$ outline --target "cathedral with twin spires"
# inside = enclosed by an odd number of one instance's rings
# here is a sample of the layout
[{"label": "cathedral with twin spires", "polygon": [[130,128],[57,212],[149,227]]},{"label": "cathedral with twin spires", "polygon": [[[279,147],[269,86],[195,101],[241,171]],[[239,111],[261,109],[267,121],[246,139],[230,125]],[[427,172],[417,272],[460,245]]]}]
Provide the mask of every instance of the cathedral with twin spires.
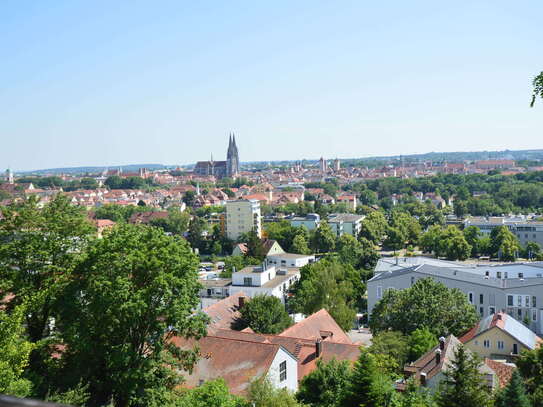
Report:
[{"label": "cathedral with twin spires", "polygon": [[229,142],[226,161],[214,161],[212,155],[210,161],[201,161],[197,162],[194,168],[194,173],[198,175],[207,176],[214,176],[218,178],[228,177],[233,178],[237,177],[239,173],[239,156],[234,134],[229,134]]}]

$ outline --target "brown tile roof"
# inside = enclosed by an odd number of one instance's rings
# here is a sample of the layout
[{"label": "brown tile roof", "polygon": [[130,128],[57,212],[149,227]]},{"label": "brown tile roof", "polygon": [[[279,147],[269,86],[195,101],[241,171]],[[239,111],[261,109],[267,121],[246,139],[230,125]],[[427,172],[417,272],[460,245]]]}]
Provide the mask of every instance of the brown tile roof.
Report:
[{"label": "brown tile roof", "polygon": [[166,211],[151,211],[147,212],[136,212],[130,217],[129,222],[135,224],[141,223],[146,224],[156,219],[164,219],[168,217],[169,213]]},{"label": "brown tile roof", "polygon": [[[277,344],[210,336],[200,339],[197,343],[199,347],[201,356],[191,374],[183,372],[185,380],[184,385],[190,388],[199,386],[201,382],[221,378],[225,380],[232,394],[244,394],[252,380],[267,373],[274,358],[281,346]],[[192,349],[197,342],[178,337],[174,337],[171,341],[182,349]]]},{"label": "brown tile roof", "polygon": [[[317,357],[316,356],[316,341],[314,340],[278,335],[259,334],[250,332],[227,330],[222,329],[214,332],[215,336],[227,339],[247,340],[253,342],[268,343],[280,345],[298,359],[298,380],[300,380],[316,368]],[[360,352],[360,347],[357,345],[342,343],[338,343],[325,340],[321,342],[322,350],[321,359],[327,362],[333,359],[340,360],[346,360],[354,362],[358,359]]]},{"label": "brown tile roof", "polygon": [[352,344],[352,341],[339,326],[331,316],[324,308],[320,310],[282,332],[279,336],[287,336],[312,340],[314,341],[323,337],[322,333],[326,331],[331,334],[326,335],[326,341],[349,344]]},{"label": "brown tile roof", "polygon": [[511,379],[512,374],[515,369],[515,366],[486,358],[485,357],[484,363],[488,366],[495,372],[498,379],[500,389],[506,386]]},{"label": "brown tile roof", "polygon": [[246,297],[244,293],[239,292],[213,304],[201,310],[210,317],[211,321],[208,327],[208,333],[218,329],[233,329],[239,321],[241,317],[239,310],[239,305],[240,297]]}]

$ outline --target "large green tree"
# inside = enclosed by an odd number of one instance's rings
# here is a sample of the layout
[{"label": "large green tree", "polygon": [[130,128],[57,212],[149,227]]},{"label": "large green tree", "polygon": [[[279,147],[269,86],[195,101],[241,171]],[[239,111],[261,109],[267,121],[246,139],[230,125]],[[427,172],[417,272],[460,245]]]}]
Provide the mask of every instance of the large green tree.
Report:
[{"label": "large green tree", "polygon": [[449,367],[444,373],[445,377],[436,396],[439,407],[485,407],[491,405],[491,400],[486,381],[483,375],[479,370],[481,362],[477,355],[473,354],[461,344],[454,352],[454,358],[449,363]]},{"label": "large green tree", "polygon": [[519,407],[531,407],[531,403],[526,391],[522,378],[519,373],[518,370],[514,370],[510,381],[506,387],[497,393],[495,403],[495,407],[508,407],[512,406]]},{"label": "large green tree", "polygon": [[332,252],[335,248],[335,242],[336,238],[330,226],[324,220],[316,230],[313,236],[312,246],[315,252],[322,253]]},{"label": "large green tree", "polygon": [[292,320],[286,311],[280,299],[274,296],[264,295],[257,295],[245,304],[240,311],[243,325],[249,327],[254,331],[258,333],[271,334],[276,334],[281,332],[293,324]]},{"label": "large green tree", "polygon": [[379,368],[375,356],[368,351],[363,349],[354,367],[344,401],[344,407],[381,407],[392,406],[396,398],[396,392],[391,381]]},{"label": "large green tree", "polygon": [[25,324],[30,342],[37,342],[49,335],[49,323],[56,315],[55,310],[58,300],[62,295],[64,285],[70,278],[70,274],[78,260],[81,252],[92,237],[95,230],[85,216],[84,209],[71,205],[68,198],[58,194],[53,200],[42,207],[37,197],[31,197],[22,203],[2,208],[3,217],[0,218],[0,275],[4,291],[14,294],[13,300],[9,304],[10,308],[26,302]]},{"label": "large green tree", "polygon": [[381,211],[372,211],[364,218],[361,224],[361,228],[359,236],[367,239],[375,244],[381,244],[385,236],[387,228],[387,221],[384,215]]},{"label": "large green tree", "polygon": [[348,361],[338,361],[334,359],[328,362],[317,360],[317,368],[302,379],[297,395],[298,400],[307,405],[314,407],[342,407],[346,391],[349,386],[350,380],[350,366]]},{"label": "large green tree", "polygon": [[441,231],[437,245],[437,255],[445,257],[449,260],[465,260],[470,256],[472,248],[467,242],[463,234],[456,226],[451,225]]},{"label": "large green tree", "polygon": [[370,327],[374,333],[390,329],[409,334],[419,328],[427,328],[436,336],[452,334],[459,336],[477,322],[478,316],[474,308],[468,301],[465,295],[459,289],[450,289],[441,283],[429,278],[424,278],[416,281],[415,285],[403,290],[386,290],[381,300],[377,303],[372,312],[370,322]]},{"label": "large green tree", "polygon": [[318,262],[304,266],[301,270],[301,278],[294,286],[292,290],[294,295],[289,301],[289,305],[294,311],[306,314],[311,314],[325,308],[344,330],[348,330],[352,327],[356,313],[356,309],[364,294],[364,285],[361,280],[361,274],[350,265],[340,263],[337,259],[324,259]]},{"label": "large green tree", "polygon": [[490,248],[492,255],[497,257],[505,261],[513,261],[517,258],[521,248],[517,238],[506,226],[498,226],[491,231],[490,238]]},{"label": "large green tree", "polygon": [[28,396],[31,391],[32,384],[28,379],[24,378],[23,373],[29,362],[29,357],[34,345],[25,339],[23,322],[24,318],[24,306],[18,306],[10,315],[4,310],[0,309],[0,394],[5,394],[13,396],[24,397]]},{"label": "large green tree", "polygon": [[358,240],[350,234],[344,234],[337,239],[336,248],[340,260],[344,263],[349,264],[355,268],[360,269],[373,270],[375,267],[379,258],[379,255],[370,241],[362,237]]},{"label": "large green tree", "polygon": [[532,399],[533,404],[535,407],[539,407],[543,406],[543,347],[539,347],[533,350],[526,350],[522,352],[516,363],[526,386],[526,388]]},{"label": "large green tree", "polygon": [[116,406],[139,406],[159,403],[180,380],[174,369],[190,369],[197,354],[193,351],[181,351],[170,343],[169,338],[173,335],[197,338],[205,334],[206,317],[194,312],[198,305],[198,291],[200,287],[197,278],[198,259],[183,238],[165,235],[160,229],[144,226],[123,225],[116,228],[88,248],[84,259],[74,271],[74,278],[67,289],[61,322],[66,348],[62,359],[65,369],[65,386],[72,386],[80,381],[90,384],[90,405],[102,405],[112,398]]}]

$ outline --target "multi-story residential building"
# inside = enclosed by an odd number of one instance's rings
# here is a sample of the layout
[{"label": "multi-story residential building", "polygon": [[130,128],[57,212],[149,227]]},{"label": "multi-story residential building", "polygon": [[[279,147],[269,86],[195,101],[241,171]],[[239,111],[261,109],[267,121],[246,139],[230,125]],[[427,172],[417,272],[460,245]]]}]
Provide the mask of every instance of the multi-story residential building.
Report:
[{"label": "multi-story residential building", "polygon": [[317,229],[319,225],[321,220],[319,215],[315,213],[311,213],[303,217],[293,217],[289,219],[291,226],[296,227],[305,226],[309,230],[313,230]]},{"label": "multi-story residential building", "polygon": [[463,267],[444,267],[427,264],[416,265],[411,267],[376,273],[374,277],[368,281],[368,311],[370,315],[375,305],[382,297],[386,289],[404,289],[413,285],[418,279],[430,277],[450,288],[456,288],[463,292],[482,318],[503,311],[520,321],[526,321],[531,330],[539,334],[543,332],[543,265],[539,263],[528,263],[526,264],[514,264],[505,266]]},{"label": "multi-story residential building", "polygon": [[251,200],[239,199],[241,200],[227,201],[226,206],[226,233],[228,238],[235,241],[238,240],[241,235],[254,230],[260,238],[262,233],[261,220],[260,203],[256,200]]},{"label": "multi-story residential building", "polygon": [[489,235],[493,229],[499,226],[505,226],[518,238],[520,243],[524,246],[529,242],[536,242],[543,246],[543,221],[537,221],[522,215],[517,216],[503,217],[469,217],[464,222],[464,227],[475,226],[479,228],[483,234]]},{"label": "multi-story residential building", "polygon": [[328,218],[328,223],[332,230],[338,237],[344,234],[349,234],[357,237],[361,229],[362,222],[365,217],[364,215],[360,215],[344,213],[338,214],[330,214]]},{"label": "multi-story residential building", "polygon": [[259,266],[249,266],[239,271],[232,273],[232,283],[229,289],[231,295],[241,292],[245,293],[249,297],[253,297],[260,294],[274,296],[278,298],[284,303],[289,289],[300,277],[300,270],[296,267],[279,267],[267,265],[265,263]]}]

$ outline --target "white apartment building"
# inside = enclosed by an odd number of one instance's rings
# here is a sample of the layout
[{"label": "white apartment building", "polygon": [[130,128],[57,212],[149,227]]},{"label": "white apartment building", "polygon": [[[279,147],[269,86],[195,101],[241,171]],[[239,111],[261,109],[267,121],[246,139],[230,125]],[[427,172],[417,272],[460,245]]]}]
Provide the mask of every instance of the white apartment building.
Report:
[{"label": "white apartment building", "polygon": [[259,266],[249,266],[237,272],[232,273],[232,283],[229,289],[230,295],[234,295],[239,292],[242,292],[251,298],[257,295],[268,295],[278,297],[284,304],[286,296],[291,285],[295,283],[300,277],[300,272],[299,268],[293,268],[269,266],[268,267],[264,264]]},{"label": "white apartment building", "polygon": [[226,233],[228,238],[235,241],[243,234],[255,230],[260,239],[262,233],[260,205],[259,201],[254,199],[239,199],[241,200],[227,201],[226,204]]}]

